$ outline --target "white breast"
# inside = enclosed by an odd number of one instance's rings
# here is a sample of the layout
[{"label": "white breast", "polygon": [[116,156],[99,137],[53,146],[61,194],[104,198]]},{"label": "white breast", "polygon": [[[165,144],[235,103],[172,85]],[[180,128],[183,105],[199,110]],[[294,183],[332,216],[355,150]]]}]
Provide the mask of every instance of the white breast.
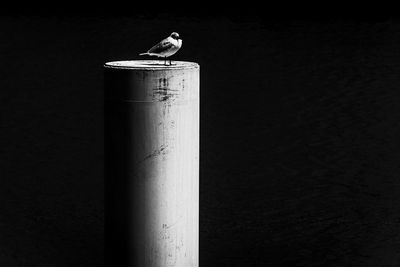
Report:
[{"label": "white breast", "polygon": [[181,48],[182,44],[182,40],[180,39],[176,40],[177,42],[177,47],[180,48]]},{"label": "white breast", "polygon": [[168,57],[173,55],[174,54],[181,48],[182,44],[182,40],[180,39],[177,40],[170,37],[169,36],[169,40],[173,45],[173,47],[169,49],[170,50],[164,52],[162,56],[164,57]]}]

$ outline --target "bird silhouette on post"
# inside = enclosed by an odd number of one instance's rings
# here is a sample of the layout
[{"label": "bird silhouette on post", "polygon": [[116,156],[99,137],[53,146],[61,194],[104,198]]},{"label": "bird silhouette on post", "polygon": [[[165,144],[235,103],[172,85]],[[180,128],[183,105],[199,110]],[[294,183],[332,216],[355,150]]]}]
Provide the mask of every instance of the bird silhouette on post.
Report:
[{"label": "bird silhouette on post", "polygon": [[[144,53],[138,54],[141,55],[145,55],[161,57],[165,59],[164,64],[167,65],[167,58],[175,54],[182,46],[182,39],[180,39],[179,35],[177,32],[173,32],[170,36],[164,39]],[[171,60],[169,60],[169,65],[172,65]]]}]

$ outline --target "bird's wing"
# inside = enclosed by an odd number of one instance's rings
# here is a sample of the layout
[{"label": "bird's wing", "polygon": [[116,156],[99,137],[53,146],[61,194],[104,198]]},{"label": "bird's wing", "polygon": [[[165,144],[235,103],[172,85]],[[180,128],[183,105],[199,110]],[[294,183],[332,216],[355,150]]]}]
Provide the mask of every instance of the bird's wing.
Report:
[{"label": "bird's wing", "polygon": [[166,50],[167,50],[173,46],[173,43],[170,42],[167,37],[167,39],[162,40],[161,42],[151,48],[148,52],[149,53],[153,53],[157,54],[165,51]]}]

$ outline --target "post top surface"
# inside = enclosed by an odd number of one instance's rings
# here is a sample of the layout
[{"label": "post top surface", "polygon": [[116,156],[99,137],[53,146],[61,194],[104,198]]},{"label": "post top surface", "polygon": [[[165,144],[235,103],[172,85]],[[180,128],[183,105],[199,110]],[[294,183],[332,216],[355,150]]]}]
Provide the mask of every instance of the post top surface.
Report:
[{"label": "post top surface", "polygon": [[[103,66],[107,68],[120,69],[125,69],[148,70],[158,70],[179,69],[188,69],[199,68],[198,64],[194,62],[180,61],[172,61],[172,65],[165,65],[163,60],[126,60],[122,61],[116,61],[106,62]],[[169,61],[166,62],[169,64]]]}]

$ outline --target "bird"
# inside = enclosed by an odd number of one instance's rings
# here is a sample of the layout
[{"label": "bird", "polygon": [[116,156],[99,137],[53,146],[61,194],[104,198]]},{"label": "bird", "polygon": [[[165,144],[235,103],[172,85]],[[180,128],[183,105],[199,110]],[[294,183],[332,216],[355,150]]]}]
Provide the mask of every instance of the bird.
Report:
[{"label": "bird", "polygon": [[[182,40],[177,32],[172,32],[169,37],[168,37],[164,39],[144,53],[140,53],[139,56],[145,55],[161,57],[163,57],[165,60],[164,64],[167,65],[167,57],[169,57],[175,54],[182,46]],[[169,60],[169,64],[172,65],[171,60]]]}]

